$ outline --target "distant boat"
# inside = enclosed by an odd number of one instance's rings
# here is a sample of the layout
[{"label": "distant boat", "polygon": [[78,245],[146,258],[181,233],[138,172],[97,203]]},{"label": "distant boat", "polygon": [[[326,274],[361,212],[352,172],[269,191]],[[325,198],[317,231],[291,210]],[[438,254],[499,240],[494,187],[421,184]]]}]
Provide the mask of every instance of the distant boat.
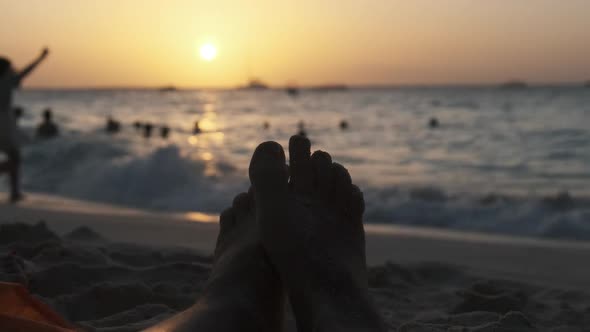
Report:
[{"label": "distant boat", "polygon": [[342,91],[346,91],[349,89],[348,86],[341,84],[336,84],[332,85],[323,85],[311,87],[310,90],[320,92]]},{"label": "distant boat", "polygon": [[300,90],[296,87],[292,86],[288,87],[285,90],[287,94],[294,97],[299,95]]},{"label": "distant boat", "polygon": [[173,92],[179,90],[174,86],[164,86],[166,87],[162,87],[158,89],[161,92]]},{"label": "distant boat", "polygon": [[265,90],[269,89],[268,85],[265,84],[265,83],[258,79],[250,79],[247,85],[240,88],[240,89],[249,90]]},{"label": "distant boat", "polygon": [[519,90],[528,88],[528,84],[526,82],[520,81],[510,81],[500,85],[501,90],[502,89],[511,90]]}]

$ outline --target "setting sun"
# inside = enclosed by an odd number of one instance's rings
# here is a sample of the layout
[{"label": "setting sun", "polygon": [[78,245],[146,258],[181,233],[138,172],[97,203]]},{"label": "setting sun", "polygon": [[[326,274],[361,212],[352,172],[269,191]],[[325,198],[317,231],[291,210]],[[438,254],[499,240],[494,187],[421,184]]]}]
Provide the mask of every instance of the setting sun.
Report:
[{"label": "setting sun", "polygon": [[217,54],[217,50],[215,46],[211,44],[205,44],[201,46],[199,51],[200,55],[201,58],[206,61],[211,61],[216,58]]}]

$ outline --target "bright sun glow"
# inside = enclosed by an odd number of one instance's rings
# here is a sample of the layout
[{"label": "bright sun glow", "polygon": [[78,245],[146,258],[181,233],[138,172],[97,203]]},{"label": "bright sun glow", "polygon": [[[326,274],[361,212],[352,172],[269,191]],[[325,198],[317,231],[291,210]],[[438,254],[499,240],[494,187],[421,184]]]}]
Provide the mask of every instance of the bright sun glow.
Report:
[{"label": "bright sun glow", "polygon": [[215,46],[211,44],[205,44],[200,47],[200,48],[199,52],[202,59],[207,61],[211,61],[216,58],[217,54],[217,50]]}]

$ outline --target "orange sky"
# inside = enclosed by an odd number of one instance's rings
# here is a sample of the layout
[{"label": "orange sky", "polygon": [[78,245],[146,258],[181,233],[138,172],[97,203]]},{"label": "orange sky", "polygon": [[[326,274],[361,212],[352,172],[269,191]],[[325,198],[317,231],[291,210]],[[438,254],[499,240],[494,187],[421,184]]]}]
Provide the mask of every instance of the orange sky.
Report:
[{"label": "orange sky", "polygon": [[[115,0],[86,1],[74,0],[0,0],[0,54],[10,57],[18,68],[34,57],[43,45],[48,45],[52,52],[49,59],[25,84],[31,87],[161,86],[171,84],[183,87],[232,86],[244,83],[249,75],[256,76],[276,86],[296,81],[299,85],[333,83],[360,84],[407,84],[494,83],[516,78],[534,82],[572,82],[590,80],[590,1],[584,0],[269,0],[230,1],[226,0]],[[218,59],[205,63],[198,56],[198,45],[212,41],[219,49]]]}]

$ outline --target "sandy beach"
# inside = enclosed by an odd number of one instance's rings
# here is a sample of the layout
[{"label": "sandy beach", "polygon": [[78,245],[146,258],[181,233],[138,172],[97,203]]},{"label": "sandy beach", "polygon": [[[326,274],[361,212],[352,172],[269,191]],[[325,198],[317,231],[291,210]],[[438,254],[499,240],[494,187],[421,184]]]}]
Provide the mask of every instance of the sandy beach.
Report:
[{"label": "sandy beach", "polygon": [[[0,249],[3,254],[14,250],[27,264],[31,291],[72,322],[89,331],[137,331],[188,307],[198,296],[207,277],[217,233],[216,216],[205,214],[163,214],[71,200],[52,196],[31,194],[26,202],[18,206],[0,205]],[[370,288],[375,300],[391,331],[584,331],[590,324],[590,267],[586,264],[590,259],[590,245],[584,243],[549,241],[413,228],[367,224],[367,253],[370,266]],[[16,222],[37,225],[32,227],[7,224]],[[286,323],[289,331],[293,322],[291,317]],[[12,277],[4,273],[3,279]]]}]

